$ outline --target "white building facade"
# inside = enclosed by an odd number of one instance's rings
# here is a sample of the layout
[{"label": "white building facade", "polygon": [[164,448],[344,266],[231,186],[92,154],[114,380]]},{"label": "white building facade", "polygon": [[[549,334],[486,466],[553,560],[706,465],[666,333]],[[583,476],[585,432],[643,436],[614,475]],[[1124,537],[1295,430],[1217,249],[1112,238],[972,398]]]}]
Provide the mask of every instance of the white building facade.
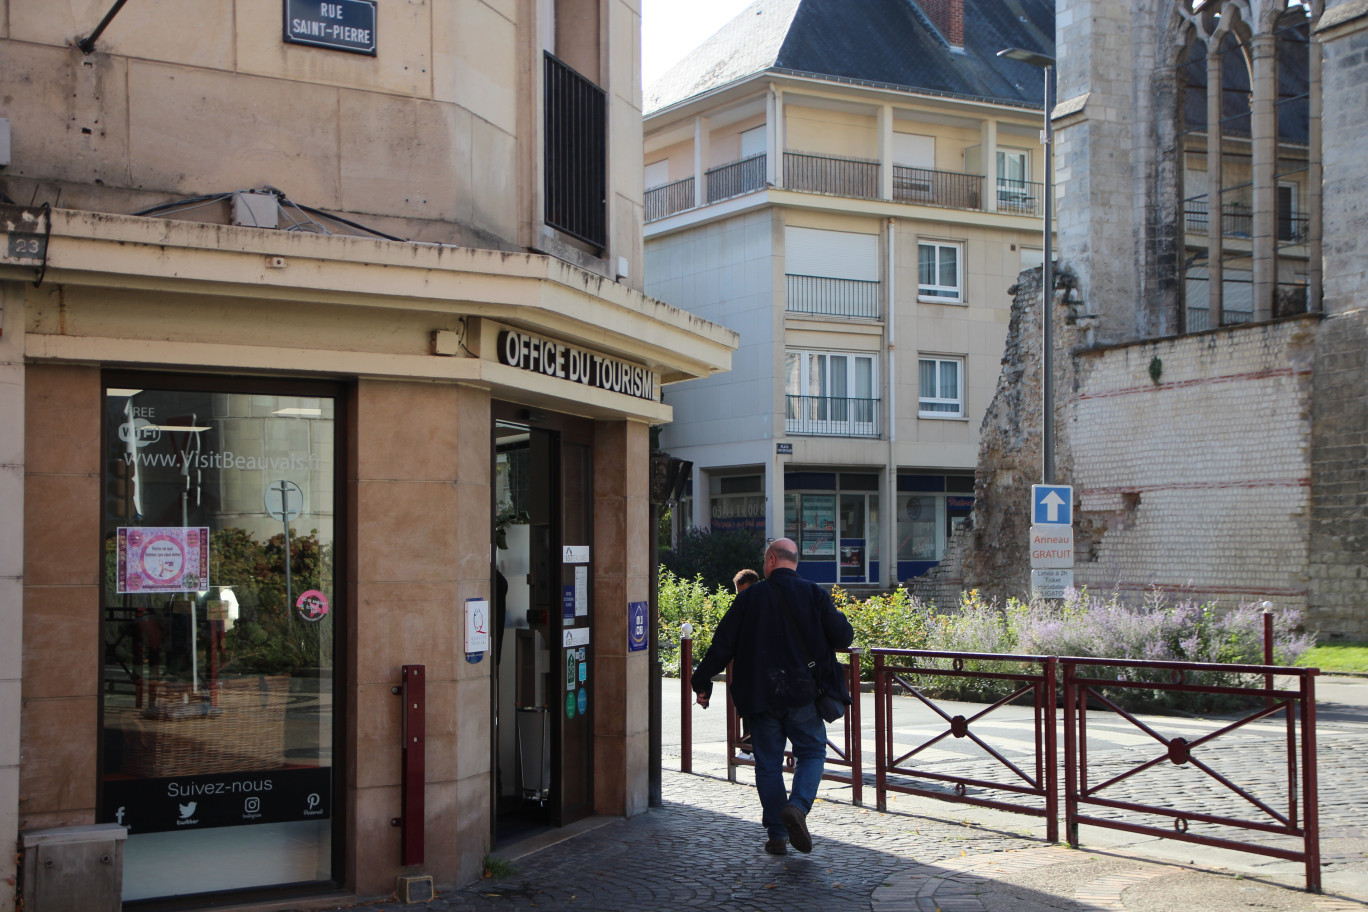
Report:
[{"label": "white building facade", "polygon": [[[801,0],[760,0],[648,90],[645,108],[647,293],[736,331],[742,341],[729,374],[678,384],[666,394],[676,419],[662,434],[662,446],[695,467],[676,527],[748,529],[799,543],[801,574],[821,583],[885,587],[924,573],[942,558],[951,531],[972,509],[979,426],[996,384],[1010,309],[1009,290],[1021,270],[1042,264],[1043,169],[1040,71],[995,56],[1005,46],[1026,43],[1052,50],[1053,4],[1025,3],[1026,21],[999,22],[1001,10],[916,2],[824,4]],[[842,45],[827,44],[839,28]]]}]

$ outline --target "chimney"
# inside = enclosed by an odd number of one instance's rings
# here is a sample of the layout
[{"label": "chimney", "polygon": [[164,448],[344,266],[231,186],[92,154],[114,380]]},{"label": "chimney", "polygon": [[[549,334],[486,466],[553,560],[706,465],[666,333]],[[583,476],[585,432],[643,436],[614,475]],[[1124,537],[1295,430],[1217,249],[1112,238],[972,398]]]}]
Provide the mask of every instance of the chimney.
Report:
[{"label": "chimney", "polygon": [[913,0],[923,14],[938,31],[943,39],[952,47],[964,48],[964,0]]}]

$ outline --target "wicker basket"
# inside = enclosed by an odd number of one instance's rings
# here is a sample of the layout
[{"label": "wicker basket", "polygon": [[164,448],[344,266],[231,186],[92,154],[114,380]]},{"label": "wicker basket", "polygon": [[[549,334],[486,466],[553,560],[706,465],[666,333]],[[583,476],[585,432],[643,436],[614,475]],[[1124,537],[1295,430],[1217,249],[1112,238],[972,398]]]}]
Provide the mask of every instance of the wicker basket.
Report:
[{"label": "wicker basket", "polygon": [[284,765],[284,719],[290,676],[256,676],[222,680],[212,693],[192,694],[186,684],[162,684],[155,687],[149,705],[126,721],[123,771],[131,775],[156,778],[273,769]]}]

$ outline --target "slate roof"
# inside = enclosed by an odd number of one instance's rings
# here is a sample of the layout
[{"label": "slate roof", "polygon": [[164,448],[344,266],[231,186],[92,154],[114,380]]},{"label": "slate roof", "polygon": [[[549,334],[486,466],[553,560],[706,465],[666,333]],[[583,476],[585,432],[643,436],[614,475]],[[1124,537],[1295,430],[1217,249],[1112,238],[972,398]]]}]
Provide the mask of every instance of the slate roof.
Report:
[{"label": "slate roof", "polygon": [[996,57],[997,50],[1018,47],[1054,56],[1054,0],[964,0],[964,50],[951,49],[912,0],[757,0],[646,89],[645,107],[647,114],[766,70],[880,84],[930,93],[1040,107],[1043,96],[1043,74],[1036,66]]}]

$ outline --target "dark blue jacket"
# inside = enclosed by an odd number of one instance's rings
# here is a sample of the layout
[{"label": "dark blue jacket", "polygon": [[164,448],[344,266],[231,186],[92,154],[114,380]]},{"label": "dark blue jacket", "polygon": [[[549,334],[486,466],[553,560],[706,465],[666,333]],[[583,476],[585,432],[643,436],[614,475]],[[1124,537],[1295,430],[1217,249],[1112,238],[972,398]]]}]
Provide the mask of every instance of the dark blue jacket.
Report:
[{"label": "dark blue jacket", "polygon": [[[854,633],[846,617],[836,609],[826,590],[798,576],[794,570],[778,567],[764,582],[756,583],[738,595],[716,629],[710,648],[693,675],[693,690],[704,696],[711,696],[713,676],[723,671],[729,662],[734,662],[730,692],[740,715],[747,716],[766,711],[779,712],[814,701],[817,684],[833,696],[849,698],[842,665],[836,661],[833,649],[849,647]],[[805,638],[816,667],[809,673],[807,652],[793,637],[795,628]],[[787,622],[777,589],[787,594],[794,624]]]}]

